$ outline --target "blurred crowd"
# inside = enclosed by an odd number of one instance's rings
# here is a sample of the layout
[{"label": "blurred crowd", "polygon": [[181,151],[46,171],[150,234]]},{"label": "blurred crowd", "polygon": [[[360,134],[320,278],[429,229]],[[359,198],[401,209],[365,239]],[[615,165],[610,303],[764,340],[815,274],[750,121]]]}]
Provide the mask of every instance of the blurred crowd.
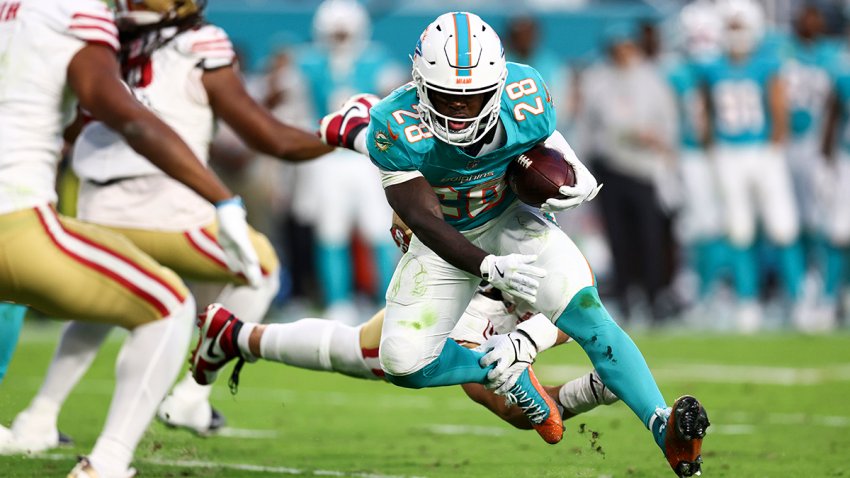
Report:
[{"label": "blurred crowd", "polygon": [[[564,33],[541,30],[533,16],[516,17],[500,32],[509,60],[533,65],[543,76],[558,107],[560,129],[605,186],[596,201],[557,218],[587,256],[620,322],[636,325],[675,325],[747,332],[775,328],[820,332],[835,329],[850,310],[850,295],[843,289],[850,232],[850,138],[845,129],[848,61],[842,39],[826,35],[824,15],[813,5],[799,5],[790,28],[782,30],[768,22],[762,5],[754,0],[697,0],[661,20],[613,25],[605,30],[599,50],[605,53],[593,63],[567,64],[555,53],[539,46],[541,36]],[[246,201],[251,224],[272,239],[283,261],[281,291],[272,314],[283,320],[315,315],[357,324],[379,307],[399,254],[389,233],[391,216],[375,169],[367,158],[341,151],[302,165],[291,165],[253,153],[222,125],[212,149],[212,165]],[[328,0],[314,13],[313,43],[282,48],[269,61],[264,75],[245,75],[249,90],[279,118],[308,129],[354,93],[369,92],[383,96],[409,80],[408,65],[393,62],[371,38],[369,13],[356,1]]]}]

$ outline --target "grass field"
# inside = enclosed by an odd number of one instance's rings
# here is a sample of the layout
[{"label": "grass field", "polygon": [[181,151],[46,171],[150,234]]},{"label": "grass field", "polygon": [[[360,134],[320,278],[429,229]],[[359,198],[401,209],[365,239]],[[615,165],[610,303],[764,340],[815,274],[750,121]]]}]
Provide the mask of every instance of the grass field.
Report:
[{"label": "grass field", "polygon": [[[514,430],[465,398],[459,387],[416,391],[324,373],[303,371],[275,364],[262,363],[245,367],[239,394],[232,398],[223,383],[213,392],[214,403],[229,419],[228,435],[202,439],[155,423],[140,444],[135,465],[144,477],[398,476],[529,477],[657,477],[674,476],[648,433],[623,404],[606,407],[568,421],[565,439],[556,446],[546,445],[532,432]],[[850,336],[846,332],[828,337],[773,335],[749,338],[646,333],[636,337],[668,401],[685,392],[697,395],[707,407],[712,424],[704,446],[704,477],[850,477]],[[121,337],[109,341],[91,370],[69,399],[60,417],[60,429],[74,437],[77,446],[34,457],[0,457],[0,477],[61,477],[73,466],[75,455],[89,452],[102,424],[112,388],[113,365]],[[35,393],[51,355],[59,329],[28,326],[0,393],[0,423],[7,424]],[[559,384],[589,369],[579,347],[572,345],[545,353],[535,366],[542,381]],[[592,431],[600,433],[593,442]]]}]

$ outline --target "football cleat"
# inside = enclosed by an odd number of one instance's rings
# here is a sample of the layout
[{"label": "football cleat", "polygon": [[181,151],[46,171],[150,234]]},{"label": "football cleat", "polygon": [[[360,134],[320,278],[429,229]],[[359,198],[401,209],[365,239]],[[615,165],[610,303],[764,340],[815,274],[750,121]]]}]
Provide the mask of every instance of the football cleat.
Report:
[{"label": "football cleat", "polygon": [[242,322],[220,304],[210,304],[204,312],[199,315],[197,325],[200,331],[197,345],[192,354],[190,361],[192,376],[198,384],[207,385],[215,381],[221,368],[228,362],[234,359],[244,360],[238,348],[237,341],[238,333],[242,326]]},{"label": "football cleat", "polygon": [[532,426],[545,441],[550,444],[556,444],[562,439],[564,427],[560,413],[555,403],[538,381],[530,366],[520,376],[516,383],[510,390],[507,395],[509,403],[517,405],[528,419]]},{"label": "football cleat", "polygon": [[677,399],[672,408],[668,419],[665,440],[665,455],[674,472],[680,477],[688,477],[701,474],[701,445],[707,429],[710,424],[706,410],[695,397],[685,395]]},{"label": "football cleat", "polygon": [[137,475],[137,471],[133,468],[129,468],[123,473],[116,475],[105,475],[98,472],[87,457],[79,456],[77,465],[76,465],[67,476],[67,478],[133,478]]},{"label": "football cleat", "polygon": [[47,417],[40,413],[25,409],[18,414],[11,425],[11,436],[0,442],[0,455],[17,454],[30,454],[43,452],[57,447],[60,443],[60,435],[56,427],[55,418]]},{"label": "football cleat", "polygon": [[161,403],[157,411],[157,418],[169,428],[184,428],[193,432],[200,436],[209,436],[214,434],[224,426],[226,421],[223,415],[211,406],[204,396],[203,400],[196,401],[186,400],[172,393]]}]

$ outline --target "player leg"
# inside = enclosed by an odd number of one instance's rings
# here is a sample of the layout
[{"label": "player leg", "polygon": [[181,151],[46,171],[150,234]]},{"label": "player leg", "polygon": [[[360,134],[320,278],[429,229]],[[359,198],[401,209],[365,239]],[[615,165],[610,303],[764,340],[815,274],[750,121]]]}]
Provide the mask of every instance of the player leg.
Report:
[{"label": "player leg", "polygon": [[27,308],[22,305],[0,302],[0,383],[6,373],[9,362],[10,362],[17,344],[19,334]]},{"label": "player leg", "polygon": [[[275,252],[267,238],[253,229],[249,229],[249,236],[260,260],[263,280],[258,288],[247,286],[244,278],[233,274],[226,266],[223,252],[217,242],[217,225],[213,223],[205,227],[173,232],[118,228],[112,229],[131,239],[133,243],[160,263],[172,269],[182,277],[202,282],[227,284],[215,301],[224,304],[246,322],[256,323],[262,320],[279,287],[279,263]],[[187,428],[201,435],[212,434],[224,425],[224,417],[209,404],[211,387],[198,385],[188,373],[175,387],[159,408],[156,416],[167,425]]]},{"label": "player leg", "polygon": [[72,476],[86,476],[81,474],[93,468],[101,478],[127,475],[134,450],[152,417],[156,407],[179,370],[190,335],[194,301],[176,275],[159,265],[122,237],[99,228],[58,216],[50,207],[40,207],[0,216],[0,240],[5,268],[0,277],[15,277],[15,282],[0,281],[0,297],[31,305],[35,309],[52,316],[124,326],[130,331],[116,362],[116,386],[103,431],[89,457],[72,472]]},{"label": "player leg", "polygon": [[715,175],[724,206],[727,233],[730,246],[735,289],[739,301],[737,322],[739,330],[743,332],[752,333],[760,328],[762,319],[761,308],[757,301],[759,282],[758,266],[753,247],[756,229],[755,207],[752,196],[752,183],[758,181],[761,173],[758,150],[724,147],[718,147],[715,159]]},{"label": "player leg", "polygon": [[[631,339],[610,316],[599,298],[593,273],[583,256],[572,242],[556,225],[544,218],[538,210],[522,205],[508,210],[499,220],[497,242],[499,254],[518,253],[538,255],[538,265],[547,269],[547,278],[541,283],[534,309],[548,316],[560,330],[572,338],[584,349],[602,380],[621,400],[628,405],[650,431],[673,468],[679,472],[680,462],[693,471],[698,470],[699,445],[709,422],[698,402],[691,397],[681,399],[675,403],[672,411],[668,409],[643,356]],[[687,439],[677,433],[668,433],[668,428],[681,429],[682,421],[692,429],[698,430],[698,434]],[[695,453],[681,453],[679,449],[692,442],[697,445]],[[695,410],[696,414],[682,414],[680,410]],[[520,303],[519,308],[531,308],[526,304]]]}]

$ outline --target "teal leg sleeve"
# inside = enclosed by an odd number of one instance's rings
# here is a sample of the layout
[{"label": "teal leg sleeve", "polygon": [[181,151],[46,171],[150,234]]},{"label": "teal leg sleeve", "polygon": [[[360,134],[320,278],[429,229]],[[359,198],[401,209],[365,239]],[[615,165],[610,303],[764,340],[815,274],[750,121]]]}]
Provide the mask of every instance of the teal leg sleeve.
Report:
[{"label": "teal leg sleeve", "polygon": [[19,334],[27,308],[21,305],[6,303],[0,303],[0,381],[2,381],[15,350],[18,340]]},{"label": "teal leg sleeve", "polygon": [[779,266],[781,275],[788,295],[792,300],[796,300],[800,297],[803,278],[805,273],[805,263],[804,250],[800,241],[796,241],[790,245],[779,248]]},{"label": "teal leg sleeve", "polygon": [[[667,406],[641,353],[629,336],[625,333],[611,317],[602,304],[596,288],[591,286],[583,289],[576,294],[555,323],[557,327],[575,340],[584,350],[605,384],[637,415],[647,428],[650,428],[650,422],[657,409],[665,410]],[[654,426],[652,431],[657,444],[664,450],[664,426]],[[662,425],[663,420],[655,420],[653,424]]]},{"label": "teal leg sleeve", "polygon": [[392,279],[399,257],[399,253],[397,248],[394,243],[390,242],[389,243],[377,244],[372,248],[376,270],[376,294],[382,301]]},{"label": "teal leg sleeve", "polygon": [[744,299],[756,299],[759,287],[759,269],[755,251],[753,247],[747,247],[743,248],[735,247],[732,254],[734,278],[735,289],[739,298]]},{"label": "teal leg sleeve", "polygon": [[319,280],[323,287],[326,305],[332,305],[350,299],[353,285],[349,244],[339,245],[324,243],[318,243],[317,247]]},{"label": "teal leg sleeve", "polygon": [[843,281],[845,275],[847,258],[846,253],[843,249],[824,240],[823,249],[823,256],[822,265],[824,285],[824,295],[829,299],[835,299]]},{"label": "teal leg sleeve", "polygon": [[400,376],[385,374],[388,381],[398,386],[417,389],[421,388],[454,385],[466,383],[484,383],[488,372],[493,367],[482,368],[479,364],[479,360],[484,354],[461,346],[451,339],[447,339],[445,345],[437,358],[421,369],[411,374]]}]

